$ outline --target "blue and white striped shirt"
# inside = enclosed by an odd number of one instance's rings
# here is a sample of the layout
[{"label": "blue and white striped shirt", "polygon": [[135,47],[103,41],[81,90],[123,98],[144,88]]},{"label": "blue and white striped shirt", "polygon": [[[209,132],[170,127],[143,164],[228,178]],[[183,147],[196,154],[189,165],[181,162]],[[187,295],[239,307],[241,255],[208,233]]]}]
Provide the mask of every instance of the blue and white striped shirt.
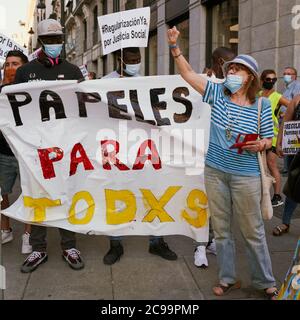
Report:
[{"label": "blue and white striped shirt", "polygon": [[[225,88],[223,84],[219,84],[208,81],[203,100],[212,106],[210,135],[209,146],[206,161],[206,165],[228,173],[245,176],[260,176],[259,163],[256,154],[245,151],[238,155],[238,149],[229,149],[235,142],[239,133],[244,134],[249,134],[258,133],[258,98],[253,105],[247,106],[240,106],[230,101],[230,97],[225,95],[224,90]],[[260,132],[259,133],[261,138],[273,138],[273,133],[272,112],[270,102],[267,98],[262,98],[262,108]],[[231,126],[232,138],[228,141],[225,134],[225,129]]]}]

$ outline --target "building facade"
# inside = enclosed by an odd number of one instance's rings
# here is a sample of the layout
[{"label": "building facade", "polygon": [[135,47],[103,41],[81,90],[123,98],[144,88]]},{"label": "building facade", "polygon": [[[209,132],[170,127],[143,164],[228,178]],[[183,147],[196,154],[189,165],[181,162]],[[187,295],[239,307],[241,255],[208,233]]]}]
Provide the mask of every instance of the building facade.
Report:
[{"label": "building facade", "polygon": [[57,5],[59,5],[61,1],[53,0],[30,0],[28,7],[26,25],[26,29],[28,33],[28,50],[30,54],[38,47],[37,38],[37,25],[40,21],[50,17],[56,19],[60,17],[55,14],[57,10]]},{"label": "building facade", "polygon": [[171,57],[166,39],[166,30],[175,24],[181,33],[180,44],[184,54],[188,58],[194,69],[200,72],[210,63],[211,51],[220,45],[232,47],[237,53],[238,47],[238,12],[239,0],[216,1],[196,0],[82,0],[65,0],[66,55],[69,61],[78,65],[86,64],[89,71],[94,71],[100,77],[110,72],[116,68],[116,62],[113,53],[103,57],[102,52],[97,17],[122,10],[127,10],[141,7],[150,6],[151,10],[151,21],[148,48],[141,48],[143,64],[141,72],[145,75],[170,74],[178,73]]},{"label": "building facade", "polygon": [[169,52],[166,34],[168,28],[176,25],[181,34],[180,41],[180,47],[194,69],[198,72],[211,65],[211,54],[214,49],[220,46],[230,47],[237,53],[244,53],[253,55],[259,62],[261,69],[270,68],[274,69],[281,75],[284,67],[288,65],[294,66],[300,70],[300,62],[297,58],[299,49],[300,31],[292,28],[292,21],[297,13],[295,6],[300,5],[300,0],[53,0],[49,2],[52,10],[59,8],[64,8],[62,17],[57,17],[65,25],[66,41],[66,56],[69,61],[78,65],[86,64],[89,71],[94,71],[100,77],[110,72],[116,68],[116,61],[113,54],[105,56],[102,53],[97,17],[105,14],[147,6],[151,7],[151,21],[148,48],[141,48],[142,58],[142,74],[147,75],[170,74],[178,73]]},{"label": "building facade", "polygon": [[[300,72],[300,23],[299,25],[300,18],[299,14],[300,10],[300,0],[240,0],[239,9],[240,26],[239,35],[240,42],[239,45],[239,51],[245,53],[253,55],[258,61],[262,69],[275,69],[280,77],[285,67],[292,66],[296,68]],[[279,85],[279,90],[283,89],[282,80]]]}]

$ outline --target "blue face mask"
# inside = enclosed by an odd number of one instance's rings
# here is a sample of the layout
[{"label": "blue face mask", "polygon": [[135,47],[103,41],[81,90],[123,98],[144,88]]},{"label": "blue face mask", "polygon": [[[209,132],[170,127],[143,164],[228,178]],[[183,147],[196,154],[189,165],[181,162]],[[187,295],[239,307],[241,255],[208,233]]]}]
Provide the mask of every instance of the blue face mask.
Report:
[{"label": "blue face mask", "polygon": [[235,93],[242,88],[243,84],[243,77],[238,75],[227,75],[226,81],[224,82],[224,86],[233,94]]},{"label": "blue face mask", "polygon": [[44,47],[44,51],[47,56],[54,59],[58,57],[61,53],[63,46],[63,44],[58,44],[46,45],[45,43]]},{"label": "blue face mask", "polygon": [[141,63],[137,64],[125,64],[125,66],[126,66],[124,71],[129,75],[133,76],[139,73],[140,69]]},{"label": "blue face mask", "polygon": [[284,78],[283,79],[286,85],[290,84],[292,81],[292,76],[290,75],[284,75]]}]

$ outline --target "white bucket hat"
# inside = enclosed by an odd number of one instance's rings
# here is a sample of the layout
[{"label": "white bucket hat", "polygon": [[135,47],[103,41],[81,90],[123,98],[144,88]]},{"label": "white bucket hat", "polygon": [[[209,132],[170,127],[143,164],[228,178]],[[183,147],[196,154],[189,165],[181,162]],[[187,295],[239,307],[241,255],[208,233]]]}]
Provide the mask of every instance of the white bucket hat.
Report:
[{"label": "white bucket hat", "polygon": [[241,64],[247,67],[253,74],[257,79],[258,81],[259,79],[259,70],[257,61],[252,57],[248,55],[238,55],[232,60],[224,63],[223,67],[226,74],[227,74],[228,69],[229,65],[234,63],[239,64]]}]

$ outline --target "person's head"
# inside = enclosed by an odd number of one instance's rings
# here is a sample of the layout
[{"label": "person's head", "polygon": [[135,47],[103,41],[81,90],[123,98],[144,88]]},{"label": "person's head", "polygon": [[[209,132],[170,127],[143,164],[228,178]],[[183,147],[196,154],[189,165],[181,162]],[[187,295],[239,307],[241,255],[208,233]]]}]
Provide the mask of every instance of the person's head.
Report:
[{"label": "person's head", "polygon": [[17,69],[28,62],[28,60],[27,56],[20,51],[18,50],[12,50],[7,53],[6,59],[4,63],[4,75],[3,84],[10,84],[14,82]]},{"label": "person's head", "polygon": [[94,72],[89,72],[88,74],[89,80],[93,80],[96,79],[96,73]]},{"label": "person's head", "polygon": [[236,55],[232,49],[225,47],[219,47],[213,51],[212,56],[212,69],[215,74],[217,78],[224,78],[223,67],[224,63],[230,61],[234,59]]},{"label": "person's head", "polygon": [[224,84],[226,88],[225,94],[230,95],[234,94],[240,91],[243,95],[244,94],[251,103],[254,103],[256,99],[256,96],[260,88],[258,70],[258,65],[255,59],[248,55],[239,55],[232,60],[225,63],[224,68],[226,79]]},{"label": "person's head", "polygon": [[283,75],[283,79],[286,85],[288,85],[292,82],[297,79],[297,70],[295,68],[291,67],[286,67],[284,70]]},{"label": "person's head", "polygon": [[[130,47],[128,48],[124,48],[123,51],[123,65],[124,75],[133,76],[139,73],[141,64],[141,58],[140,49],[137,47]],[[121,50],[118,50],[117,53],[116,52],[120,64],[122,63],[121,58]]]},{"label": "person's head", "polygon": [[277,81],[276,73],[275,71],[270,69],[267,69],[263,71],[260,78],[262,88],[265,90],[272,90]]},{"label": "person's head", "polygon": [[62,27],[60,23],[56,20],[52,19],[45,19],[38,24],[37,29],[38,40],[42,47],[43,51],[48,58],[55,59],[59,57],[61,53],[63,46],[63,36]]}]

